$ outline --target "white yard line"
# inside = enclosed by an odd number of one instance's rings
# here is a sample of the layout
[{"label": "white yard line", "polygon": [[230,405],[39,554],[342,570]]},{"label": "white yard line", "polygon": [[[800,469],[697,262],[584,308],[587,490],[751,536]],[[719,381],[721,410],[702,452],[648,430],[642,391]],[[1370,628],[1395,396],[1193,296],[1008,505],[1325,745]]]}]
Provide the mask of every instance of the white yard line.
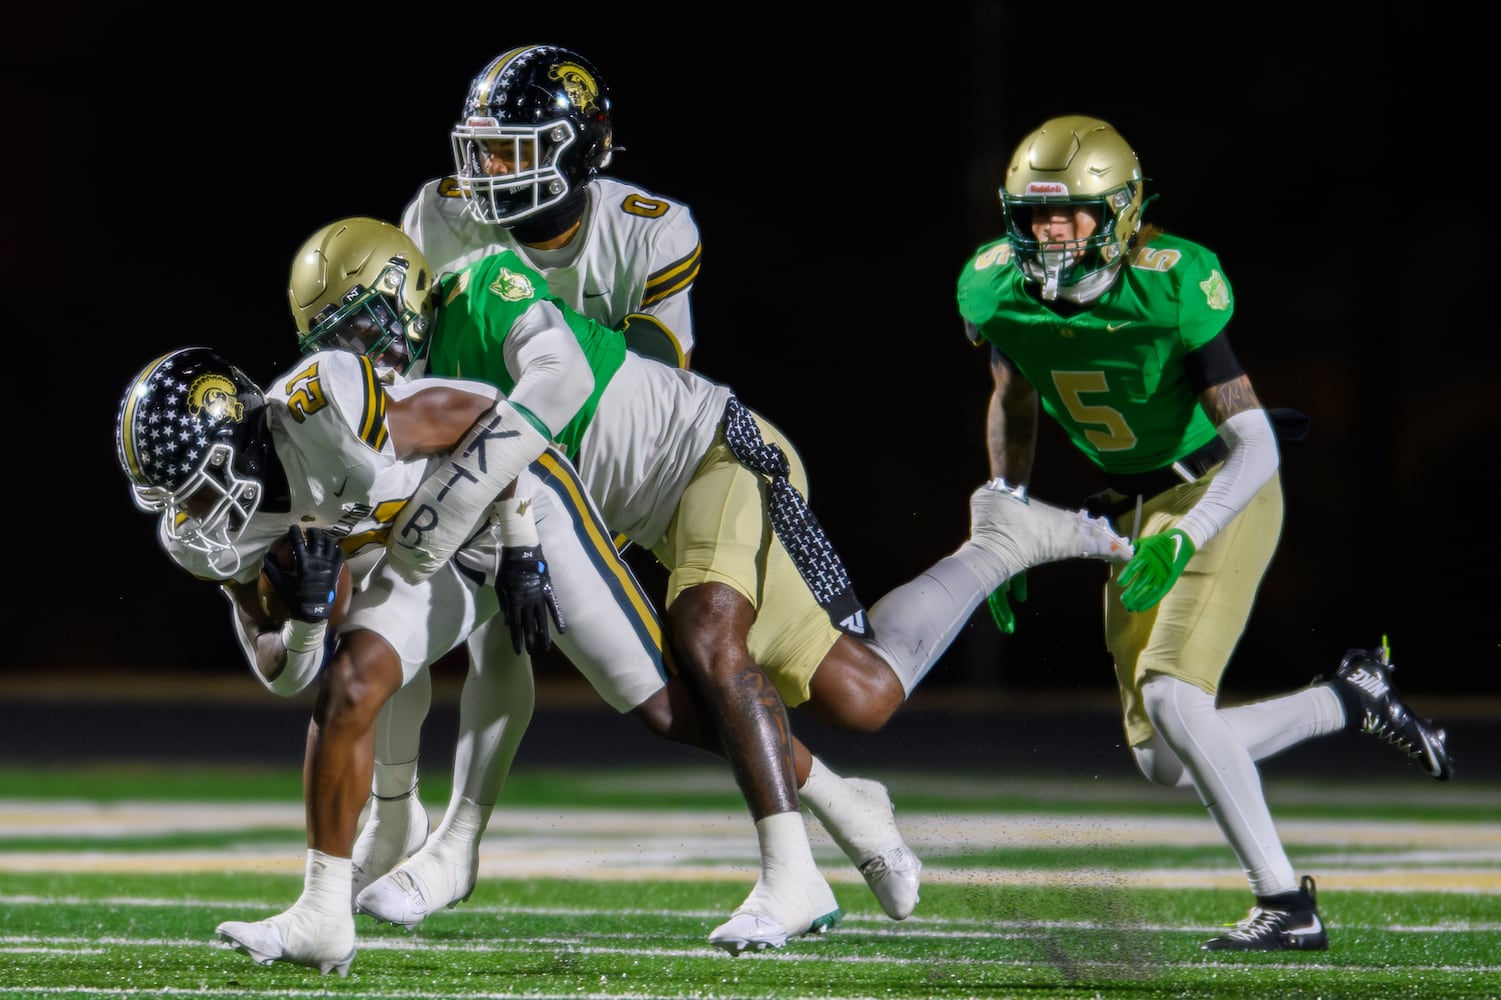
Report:
[{"label": "white yard line", "polygon": [[[754,876],[755,836],[743,814],[720,810],[532,809],[498,808],[481,847],[481,877],[568,877],[606,880],[639,878],[743,881]],[[257,842],[220,848],[128,851],[117,848],[10,851],[0,855],[0,872],[155,872],[248,871],[297,875],[303,870],[303,809],[295,804],[86,803],[0,800],[0,837],[99,839],[170,835],[175,833],[257,831]],[[968,865],[962,857],[998,847],[1086,850],[1159,843],[1180,846],[1220,846],[1224,841],[1209,819],[1096,814],[1078,819],[1048,816],[903,813],[900,824],[911,847],[928,860],[923,879],[931,884],[1151,887],[1244,887],[1244,879],[1226,852],[1226,867],[1134,870],[1089,865],[1085,856],[1073,867],[1041,869]],[[1436,890],[1501,894],[1501,826],[1447,821],[1292,820],[1278,824],[1285,843],[1304,865],[1318,867],[1321,887],[1351,890]],[[832,882],[858,885],[859,876],[815,821],[809,830],[816,855]],[[266,846],[262,833],[281,829],[288,833],[287,846]]]}]

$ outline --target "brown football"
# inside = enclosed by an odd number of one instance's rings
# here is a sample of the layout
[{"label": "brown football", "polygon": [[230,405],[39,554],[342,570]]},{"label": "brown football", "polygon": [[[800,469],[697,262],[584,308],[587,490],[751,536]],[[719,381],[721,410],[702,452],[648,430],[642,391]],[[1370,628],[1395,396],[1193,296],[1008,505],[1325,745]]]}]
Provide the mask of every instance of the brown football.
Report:
[{"label": "brown football", "polygon": [[[274,624],[280,625],[289,617],[287,608],[264,570],[258,578],[258,592],[261,608]],[[330,629],[336,629],[341,624],[349,608],[353,590],[350,570],[347,560],[341,568],[337,589],[337,594],[329,620]],[[286,537],[282,537],[270,548],[269,553],[279,566],[286,570],[292,568],[291,543]]]}]

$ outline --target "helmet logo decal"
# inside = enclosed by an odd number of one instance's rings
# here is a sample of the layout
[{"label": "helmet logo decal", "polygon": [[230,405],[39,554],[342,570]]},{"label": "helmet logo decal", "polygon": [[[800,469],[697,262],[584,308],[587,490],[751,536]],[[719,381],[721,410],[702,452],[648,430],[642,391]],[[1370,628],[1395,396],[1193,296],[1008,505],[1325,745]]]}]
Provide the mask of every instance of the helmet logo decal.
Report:
[{"label": "helmet logo decal", "polygon": [[1199,288],[1204,292],[1209,308],[1220,312],[1230,307],[1230,300],[1229,291],[1224,278],[1217,270],[1212,270],[1208,278],[1204,281],[1199,283]]},{"label": "helmet logo decal", "polygon": [[525,275],[514,272],[507,268],[501,267],[495,281],[489,287],[489,291],[507,301],[513,302],[532,297],[534,293],[534,287],[531,281]]},{"label": "helmet logo decal", "polygon": [[245,414],[244,404],[237,398],[237,389],[233,382],[222,374],[208,373],[194,380],[190,387],[187,402],[188,413],[194,416],[205,415],[208,419],[216,421],[232,420],[236,423],[243,422]]},{"label": "helmet logo decal", "polygon": [[1031,196],[1040,195],[1055,195],[1068,196],[1070,192],[1067,184],[1057,181],[1031,181],[1026,186],[1025,195]]},{"label": "helmet logo decal", "polygon": [[550,67],[548,74],[549,78],[561,82],[571,104],[582,111],[594,111],[598,105],[599,88],[594,78],[587,70],[575,63],[567,62]]}]

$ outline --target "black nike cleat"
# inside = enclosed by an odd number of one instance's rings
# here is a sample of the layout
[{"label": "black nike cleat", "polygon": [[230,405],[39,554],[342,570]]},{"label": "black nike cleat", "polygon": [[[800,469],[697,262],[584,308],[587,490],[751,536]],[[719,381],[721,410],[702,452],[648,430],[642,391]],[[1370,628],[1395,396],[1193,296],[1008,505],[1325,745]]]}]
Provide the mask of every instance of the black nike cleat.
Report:
[{"label": "black nike cleat", "polygon": [[1328,947],[1327,933],[1317,909],[1314,880],[1309,876],[1303,876],[1298,891],[1281,896],[1261,897],[1246,917],[1221,936],[1205,941],[1200,950],[1221,951],[1266,951],[1287,950],[1326,951]]},{"label": "black nike cleat", "polygon": [[1348,650],[1334,676],[1325,678],[1341,697],[1349,724],[1394,746],[1436,780],[1447,780],[1453,775],[1453,762],[1447,750],[1445,731],[1415,714],[1397,692],[1391,676],[1395,669],[1389,662],[1389,649],[1384,645],[1380,650]]}]

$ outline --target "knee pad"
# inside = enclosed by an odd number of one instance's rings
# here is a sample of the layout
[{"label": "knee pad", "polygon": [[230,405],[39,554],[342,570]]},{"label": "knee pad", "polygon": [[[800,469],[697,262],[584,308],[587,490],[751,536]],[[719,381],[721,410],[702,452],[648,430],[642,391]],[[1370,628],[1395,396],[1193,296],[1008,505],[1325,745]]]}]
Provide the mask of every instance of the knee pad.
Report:
[{"label": "knee pad", "polygon": [[1133,758],[1140,772],[1152,783],[1167,787],[1186,787],[1191,784],[1182,763],[1159,732],[1145,743],[1132,747]]},{"label": "knee pad", "polygon": [[1192,741],[1192,735],[1196,727],[1214,716],[1216,709],[1214,698],[1194,685],[1175,677],[1162,674],[1152,674],[1141,686],[1143,706],[1151,722],[1167,745],[1181,758],[1183,747]]}]

